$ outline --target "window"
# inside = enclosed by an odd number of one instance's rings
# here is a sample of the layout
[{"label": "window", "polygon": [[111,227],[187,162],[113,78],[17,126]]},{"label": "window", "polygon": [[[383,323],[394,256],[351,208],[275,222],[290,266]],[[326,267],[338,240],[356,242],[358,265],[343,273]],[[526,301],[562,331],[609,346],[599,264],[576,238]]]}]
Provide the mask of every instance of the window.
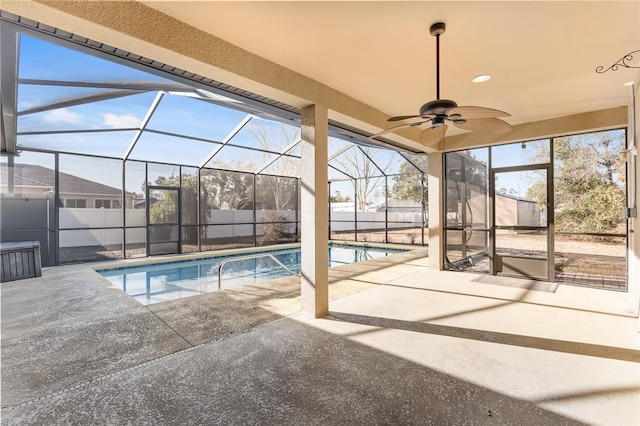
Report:
[{"label": "window", "polygon": [[87,204],[86,199],[64,199],[64,207],[69,208],[87,208]]},{"label": "window", "polygon": [[96,199],[94,203],[95,207],[96,208],[115,209],[120,208],[120,201],[118,200],[104,199]]}]

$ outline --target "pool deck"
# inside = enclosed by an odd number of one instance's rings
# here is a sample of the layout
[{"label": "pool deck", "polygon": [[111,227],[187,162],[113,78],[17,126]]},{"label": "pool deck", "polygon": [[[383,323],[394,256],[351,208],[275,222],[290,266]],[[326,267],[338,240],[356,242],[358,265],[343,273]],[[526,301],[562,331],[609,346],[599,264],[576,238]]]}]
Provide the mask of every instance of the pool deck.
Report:
[{"label": "pool deck", "polygon": [[330,315],[318,320],[302,314],[298,276],[150,305],[141,305],[85,265],[43,268],[43,277],[4,283],[0,286],[2,325],[2,424],[289,424],[293,425],[460,424],[583,424],[640,425],[640,340],[630,294],[561,285],[553,292],[473,282],[480,275],[429,270],[425,249],[330,269]]}]

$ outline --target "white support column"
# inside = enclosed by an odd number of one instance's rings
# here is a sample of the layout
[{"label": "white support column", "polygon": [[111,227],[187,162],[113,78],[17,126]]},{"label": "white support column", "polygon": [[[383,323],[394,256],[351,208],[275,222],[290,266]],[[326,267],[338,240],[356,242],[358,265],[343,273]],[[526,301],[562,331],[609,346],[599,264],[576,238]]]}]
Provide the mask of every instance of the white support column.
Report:
[{"label": "white support column", "polygon": [[429,242],[428,246],[429,256],[429,268],[432,270],[442,270],[444,263],[444,235],[442,215],[444,199],[443,188],[443,155],[440,151],[428,154],[428,214]]},{"label": "white support column", "polygon": [[328,313],[328,158],[328,111],[326,107],[318,105],[313,105],[302,109],[301,115],[301,156],[302,160],[301,181],[301,208],[302,212],[301,223],[301,281],[302,311],[315,317],[321,317]]}]

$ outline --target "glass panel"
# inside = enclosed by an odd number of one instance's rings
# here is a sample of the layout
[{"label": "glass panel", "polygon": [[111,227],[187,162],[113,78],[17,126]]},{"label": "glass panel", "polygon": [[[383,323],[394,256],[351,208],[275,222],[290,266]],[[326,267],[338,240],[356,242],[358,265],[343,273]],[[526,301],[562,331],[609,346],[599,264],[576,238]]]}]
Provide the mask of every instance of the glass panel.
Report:
[{"label": "glass panel", "polygon": [[103,96],[107,97],[122,94],[121,89],[98,88],[92,87],[59,86],[43,84],[22,84],[18,83],[18,112],[23,113],[59,102],[67,100],[76,100],[80,102],[87,99],[92,98]]},{"label": "glass panel", "polygon": [[145,131],[139,139],[131,153],[129,158],[133,159],[190,165],[195,166],[200,164],[211,152],[217,145],[217,144],[172,136]]},{"label": "glass panel", "polygon": [[280,122],[270,121],[254,118],[235,135],[228,143],[245,147],[271,151],[281,153],[289,146],[300,138],[300,129]]},{"label": "glass panel", "polygon": [[149,243],[156,243],[172,241],[178,241],[178,226],[176,225],[163,224],[155,225],[149,225]]},{"label": "glass panel", "polygon": [[626,290],[626,248],[627,244],[626,236],[593,236],[555,233],[555,263],[556,279],[564,283],[619,290]]},{"label": "glass panel", "polygon": [[127,161],[125,164],[125,179],[126,205],[125,218],[127,227],[132,226],[142,226],[146,225],[146,184],[146,164],[141,162]]},{"label": "glass panel", "polygon": [[350,176],[338,170],[337,170],[330,164],[329,168],[328,169],[328,180],[330,181],[334,181],[349,180]]},{"label": "glass panel", "polygon": [[[388,181],[389,185],[387,205],[387,225],[388,229],[387,238],[388,243],[409,244],[423,244],[422,228],[426,221],[426,215],[425,206],[427,202],[428,193],[424,184],[422,174],[412,174],[408,173],[391,177]],[[403,165],[407,169],[409,168]]]},{"label": "glass panel", "polygon": [[112,131],[108,132],[93,132],[50,134],[28,135],[17,135],[17,143],[19,147],[71,153],[96,155],[120,158],[123,157],[135,134],[135,131]]},{"label": "glass panel", "polygon": [[181,180],[181,210],[181,219],[183,225],[197,225],[198,211],[198,189],[197,185],[198,181],[198,169],[196,168],[182,167],[181,171],[182,175]]},{"label": "glass panel", "polygon": [[348,147],[352,148],[356,146],[351,142],[348,142],[338,138],[334,137],[328,137],[328,150],[329,162],[331,162],[332,158],[340,151]]},{"label": "glass panel", "polygon": [[450,230],[446,231],[446,248],[445,269],[459,271],[471,271],[481,273],[489,273],[488,244],[488,231],[470,230],[458,231]]},{"label": "glass panel", "polygon": [[496,226],[546,226],[547,181],[546,170],[495,173],[495,222]]},{"label": "glass panel", "polygon": [[60,238],[60,247],[59,249],[60,263],[74,263],[86,261],[104,261],[122,258],[122,229],[85,229],[81,230],[62,230],[59,232]]},{"label": "glass panel", "polygon": [[357,241],[365,242],[386,243],[385,234],[385,222],[365,222],[357,221]]},{"label": "glass panel", "polygon": [[360,212],[377,211],[381,209],[384,210],[385,194],[385,178],[369,178],[367,179],[357,179],[352,181],[355,191],[356,210]]},{"label": "glass panel", "polygon": [[4,156],[0,157],[0,186],[2,194],[10,194],[21,195],[40,198],[54,198],[55,159],[53,154],[40,153],[25,151],[21,151],[18,156],[13,156],[14,167],[9,168],[9,164],[8,157]]},{"label": "glass panel", "polygon": [[625,186],[626,165],[620,158],[620,152],[625,146],[625,133],[623,130],[592,133],[554,139],[555,232],[592,233],[626,233],[626,222],[619,213],[626,204]]},{"label": "glass panel", "polygon": [[301,158],[301,143],[298,143],[290,150],[285,153],[285,155],[290,156],[296,158]]},{"label": "glass panel", "polygon": [[174,254],[178,253],[178,242],[177,241],[173,242],[149,243],[149,256],[168,254]]},{"label": "glass panel", "polygon": [[198,252],[198,226],[182,226],[182,238],[181,253]]},{"label": "glass panel", "polygon": [[[422,227],[410,227],[404,226],[400,228],[395,228],[393,223],[389,223],[389,227],[387,239],[388,243],[398,244],[419,245],[423,245],[422,232]],[[426,228],[425,231],[425,244],[428,240],[428,236]]]},{"label": "glass panel", "polygon": [[153,225],[158,224],[177,224],[179,215],[179,191],[167,189],[156,189],[150,187],[149,194],[149,202],[150,206],[149,211],[149,223]]},{"label": "glass panel", "polygon": [[202,224],[229,223],[250,223],[254,222],[253,213],[253,178],[251,174],[202,169],[201,174],[200,192],[201,200],[200,211]]},{"label": "glass panel", "polygon": [[[71,94],[65,92],[54,86],[34,86],[51,97],[53,88],[58,95],[60,102],[65,101],[74,102],[80,104],[58,108],[52,108],[42,112],[24,113],[18,116],[18,132],[73,130],[118,129],[138,129],[154,98],[155,93],[134,94],[135,92],[128,96],[121,96],[114,99],[107,99],[113,96],[112,92],[103,90],[97,93],[90,93],[93,97],[91,102],[84,100],[81,95],[75,97]],[[96,96],[101,96],[108,100],[101,100]],[[28,105],[28,100],[21,105]],[[19,90],[25,86],[21,85]]]},{"label": "glass panel", "polygon": [[146,128],[216,141],[223,141],[232,130],[246,117],[246,113],[211,103],[203,100],[190,97],[171,95],[167,94],[163,96]]},{"label": "glass panel", "polygon": [[414,209],[417,207],[421,208],[423,202],[427,202],[429,193],[425,190],[423,194],[423,178],[422,174],[409,173],[408,169],[402,174],[390,176],[388,182],[389,186],[388,191],[388,208],[403,209]]},{"label": "glass panel", "polygon": [[471,159],[465,159],[464,163],[465,165],[465,209],[463,219],[465,226],[475,228],[488,229],[488,176],[486,164],[482,162]]},{"label": "glass panel", "polygon": [[[428,171],[428,154],[419,154],[407,152],[403,152],[402,154],[416,166],[420,169],[418,170],[425,173]],[[413,170],[408,173],[415,173]]]},{"label": "glass panel", "polygon": [[77,81],[106,81],[111,82],[115,81],[136,82],[164,82],[176,85],[173,81],[110,61],[102,59],[71,49],[47,42],[25,34],[20,34],[19,79],[35,79]]},{"label": "glass panel", "polygon": [[522,231],[496,230],[495,242],[496,246],[496,265],[497,272],[503,275],[532,278],[547,279],[548,272],[547,267],[547,231]]},{"label": "glass panel", "polygon": [[380,168],[386,167],[391,160],[387,153],[382,154],[382,150],[377,151],[373,148],[365,147],[354,147],[350,149],[330,160],[329,163],[337,169],[344,172],[351,177],[361,178],[385,175]]},{"label": "glass panel", "polygon": [[381,211],[377,211],[357,212],[357,216],[356,220],[359,222],[379,223],[376,227],[384,227],[385,221],[385,213],[382,207]]},{"label": "glass panel", "polygon": [[388,179],[389,187],[387,205],[387,219],[389,223],[389,228],[410,227],[422,227],[423,221],[426,223],[425,206],[428,200],[428,192],[423,185],[423,176],[420,174],[403,174],[393,176]]},{"label": "glass panel", "polygon": [[278,157],[278,155],[265,152],[231,146],[225,146],[217,153],[213,159],[206,164],[206,167],[249,172],[256,172],[267,164]]},{"label": "glass panel", "polygon": [[[338,182],[331,182],[329,187],[330,195],[329,193],[330,209],[332,211],[348,211],[355,212],[355,190],[352,181],[340,181]],[[353,220],[353,213],[350,220]]]},{"label": "glass panel", "polygon": [[122,161],[109,159],[88,157],[81,157],[70,155],[59,155],[59,197],[64,207],[59,209],[60,228],[86,228],[117,227],[122,226]]},{"label": "glass panel", "polygon": [[549,139],[543,139],[545,140],[529,141],[491,147],[492,163],[492,168],[516,166],[533,164],[550,163]]},{"label": "glass panel", "polygon": [[297,179],[280,176],[266,176],[260,175],[256,177],[256,211],[258,223],[264,220],[264,217],[272,213],[283,217],[285,221],[295,221]]},{"label": "glass panel", "polygon": [[620,290],[626,290],[626,271],[627,223],[619,213],[626,204],[626,183],[625,164],[620,158],[620,151],[625,148],[626,137],[623,129],[558,138],[554,138],[555,229],[555,267],[557,280],[569,284]]},{"label": "glass panel", "polygon": [[267,175],[275,175],[282,176],[299,177],[301,172],[301,160],[302,159],[290,156],[284,155],[279,158],[271,165],[263,169],[260,173]]},{"label": "glass panel", "polygon": [[271,217],[272,222],[263,221],[262,224],[256,226],[257,238],[257,246],[292,243],[298,241],[296,233],[296,223],[282,221],[283,217]]},{"label": "glass panel", "polygon": [[[36,153],[27,151],[21,151],[18,156],[0,156],[0,205],[2,209],[0,216],[0,241],[6,242],[19,241],[39,241],[43,266],[53,266],[55,259],[56,242],[54,230],[55,226],[55,210],[54,175],[55,163],[53,154]],[[13,166],[9,167],[10,161],[14,162]]]},{"label": "glass panel", "polygon": [[535,257],[546,258],[547,254],[547,235],[546,231],[523,231],[501,230],[496,230],[496,253],[503,255],[512,255],[531,256]]},{"label": "glass panel", "polygon": [[179,186],[180,166],[175,165],[171,165],[148,163],[148,182],[150,186],[156,185],[161,186],[168,186],[178,188]]},{"label": "glass panel", "polygon": [[330,227],[331,231],[330,238],[331,240],[346,241],[355,241],[355,222],[343,221],[330,221]]},{"label": "glass panel", "polygon": [[254,227],[251,223],[247,225],[212,225],[204,227],[204,234],[201,239],[202,251],[216,250],[233,248],[254,247]]},{"label": "glass panel", "polygon": [[468,152],[452,153],[446,154],[446,199],[445,203],[446,209],[446,226],[450,228],[455,227],[468,227],[484,229],[488,228],[487,219],[487,199],[488,177],[485,159],[488,154],[487,148]]},{"label": "glass panel", "polygon": [[[401,168],[406,161],[398,152],[390,149],[382,149],[370,147],[362,147],[368,157],[372,160],[376,167],[386,175],[393,174],[402,173]],[[415,172],[417,170],[413,167],[411,167],[411,172]]]},{"label": "glass panel", "polygon": [[146,257],[146,228],[126,228],[125,231],[126,241],[125,254],[126,258],[135,258]]}]

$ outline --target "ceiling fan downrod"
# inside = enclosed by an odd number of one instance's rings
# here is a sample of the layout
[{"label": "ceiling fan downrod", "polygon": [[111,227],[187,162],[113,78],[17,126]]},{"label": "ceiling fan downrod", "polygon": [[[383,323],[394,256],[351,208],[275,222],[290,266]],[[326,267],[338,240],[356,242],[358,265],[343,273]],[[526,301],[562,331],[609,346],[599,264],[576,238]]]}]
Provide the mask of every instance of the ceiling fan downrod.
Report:
[{"label": "ceiling fan downrod", "polygon": [[430,32],[432,36],[436,37],[436,99],[425,104],[420,109],[420,115],[424,117],[430,115],[443,116],[447,114],[447,112],[453,108],[457,107],[457,104],[453,101],[444,99],[440,99],[440,77],[439,38],[444,33],[446,28],[445,23],[441,22],[438,22],[431,25]]},{"label": "ceiling fan downrod", "polygon": [[441,35],[445,32],[446,27],[445,23],[438,22],[431,25],[430,30],[431,35],[436,37],[436,99],[439,100],[440,98],[440,74],[439,43],[439,39]]}]

